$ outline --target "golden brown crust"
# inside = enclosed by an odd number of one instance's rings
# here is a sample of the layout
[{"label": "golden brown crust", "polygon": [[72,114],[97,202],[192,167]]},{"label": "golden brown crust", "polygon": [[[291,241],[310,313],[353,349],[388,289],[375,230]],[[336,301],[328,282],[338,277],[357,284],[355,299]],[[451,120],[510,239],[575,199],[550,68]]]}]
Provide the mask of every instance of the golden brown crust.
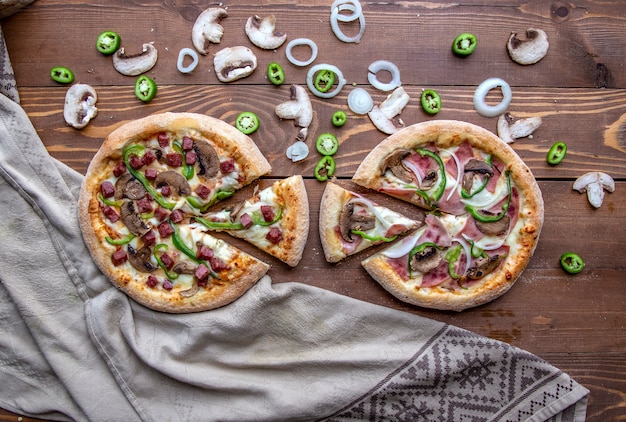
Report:
[{"label": "golden brown crust", "polygon": [[338,224],[341,211],[343,206],[352,196],[350,192],[331,182],[327,182],[323,195],[320,202],[319,226],[320,238],[325,256],[326,260],[332,264],[339,261],[347,256],[343,250],[343,246],[339,238],[336,234],[336,228]]},{"label": "golden brown crust", "polygon": [[[115,166],[121,159],[123,148],[130,143],[144,141],[161,132],[168,132],[176,135],[193,134],[194,138],[203,139],[210,143],[221,155],[233,158],[239,166],[239,187],[243,186],[271,171],[270,165],[251,139],[223,121],[208,116],[192,113],[164,113],[154,115],[124,124],[110,134],[105,140],[91,162],[82,185],[78,203],[79,221],[83,236],[95,262],[112,283],[138,302],[152,309],[174,313],[193,312],[217,308],[231,302],[239,297],[255,283],[270,268],[267,264],[221,241],[217,242],[229,268],[218,272],[220,279],[209,278],[208,287],[201,288],[196,292],[179,293],[192,287],[193,283],[175,284],[172,290],[148,287],[146,283],[147,273],[135,272],[128,265],[114,266],[111,256],[120,246],[111,245],[104,240],[107,235],[113,238],[121,236],[110,226],[103,222],[98,195],[102,181],[110,178]],[[217,241],[208,234],[199,237],[210,242]]]},{"label": "golden brown crust", "polygon": [[513,149],[492,133],[480,127],[465,122],[436,120],[410,126],[385,139],[367,156],[357,170],[353,178],[354,182],[370,189],[380,189],[382,181],[381,165],[387,155],[399,148],[414,148],[432,143],[441,148],[453,147],[467,141],[475,148],[487,153],[503,162],[510,171],[512,181],[520,193],[520,206],[518,220],[507,241],[511,248],[510,252],[498,270],[484,277],[481,282],[467,289],[452,290],[439,287],[425,288],[410,287],[391,267],[381,253],[371,256],[362,262],[363,267],[388,291],[403,301],[424,307],[459,311],[486,303],[508,291],[527,265],[536,247],[543,223],[544,209],[541,192],[530,170]]},{"label": "golden brown crust", "polygon": [[[276,245],[262,240],[255,242],[256,237],[252,237],[249,230],[231,230],[227,232],[233,236],[249,241],[262,250],[293,267],[300,262],[308,238],[309,226],[309,204],[305,184],[301,175],[296,175],[274,182],[271,188],[276,197],[276,202],[282,209],[282,216],[278,223],[284,238]],[[259,200],[258,195],[248,200],[253,203]]]}]

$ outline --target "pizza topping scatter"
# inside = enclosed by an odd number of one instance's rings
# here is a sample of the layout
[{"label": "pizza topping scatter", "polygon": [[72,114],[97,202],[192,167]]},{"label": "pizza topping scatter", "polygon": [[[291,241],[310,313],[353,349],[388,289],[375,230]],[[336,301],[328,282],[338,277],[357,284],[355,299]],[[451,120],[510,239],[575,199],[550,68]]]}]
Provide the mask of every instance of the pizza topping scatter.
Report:
[{"label": "pizza topping scatter", "polygon": [[158,49],[151,43],[144,43],[142,46],[142,52],[138,54],[134,54],[126,55],[124,47],[119,48],[112,56],[113,66],[120,74],[128,76],[137,76],[148,71],[154,67],[158,59]]},{"label": "pizza topping scatter", "polygon": [[85,128],[92,119],[96,117],[98,111],[96,106],[97,98],[96,90],[92,86],[85,84],[78,83],[71,86],[66,93],[63,114],[67,124],[77,129]]},{"label": "pizza topping scatter", "polygon": [[56,82],[63,84],[68,84],[73,82],[75,77],[73,72],[69,68],[61,66],[56,66],[51,69],[50,74],[51,78]]},{"label": "pizza topping scatter", "polygon": [[258,129],[260,124],[259,119],[255,113],[251,112],[241,112],[237,117],[235,121],[235,125],[238,130],[245,134],[250,134],[254,132]]},{"label": "pizza topping scatter", "polygon": [[581,193],[587,192],[588,202],[595,208],[600,208],[603,202],[606,191],[610,193],[614,191],[615,185],[613,178],[608,174],[601,172],[588,172],[577,179],[573,185],[573,189]]},{"label": "pizza topping scatter", "polygon": [[275,85],[278,86],[282,85],[285,81],[285,73],[282,67],[278,62],[272,62],[268,64],[267,72],[267,76],[270,82]]},{"label": "pizza topping scatter", "polygon": [[227,17],[228,13],[226,9],[219,7],[205,9],[197,18],[192,28],[192,42],[195,49],[202,55],[207,55],[209,51],[209,47],[211,43],[220,44],[225,29],[220,24],[221,20]]},{"label": "pizza topping scatter", "polygon": [[253,44],[262,49],[271,50],[279,48],[287,39],[287,34],[282,32],[276,31],[276,19],[274,15],[270,15],[264,18],[255,15],[248,18],[245,27],[245,31],[248,37]]},{"label": "pizza topping scatter", "polygon": [[546,33],[540,29],[531,28],[526,31],[526,39],[521,39],[517,37],[517,33],[513,32],[510,36],[507,43],[507,50],[512,60],[521,65],[528,65],[536,63],[542,59],[547,53],[549,46],[549,44]]},{"label": "pizza topping scatter", "polygon": [[560,263],[562,267],[567,273],[572,274],[577,274],[581,272],[584,268],[585,264],[582,258],[578,255],[572,252],[567,252],[562,254],[560,258]]},{"label": "pizza topping scatter", "polygon": [[476,48],[477,44],[477,39],[475,35],[470,33],[460,33],[454,40],[452,44],[452,50],[454,54],[460,57],[466,57],[472,54]]},{"label": "pizza topping scatter", "polygon": [[[342,42],[351,43],[359,43],[365,31],[365,19],[360,2],[357,0],[335,0],[331,6],[331,13],[330,18],[331,28],[336,37]],[[357,19],[359,22],[359,32],[355,35],[351,37],[344,34],[340,26],[339,22],[347,23],[356,21]],[[351,13],[349,14],[344,14],[345,10]]]},{"label": "pizza topping scatter", "polygon": [[[296,84],[290,86],[290,100],[287,101],[280,104],[275,107],[275,114],[282,119],[293,119],[296,126],[300,126],[300,130],[296,138],[296,142],[306,140],[308,133],[308,128],[312,121],[313,117],[313,110],[311,102],[307,92],[301,85],[294,85]],[[299,150],[297,155],[301,155]]]},{"label": "pizza topping scatter", "polygon": [[99,52],[105,55],[110,55],[116,52],[119,48],[121,44],[121,37],[116,33],[112,31],[105,31],[100,33],[96,41],[96,47]]},{"label": "pizza topping scatter", "polygon": [[563,142],[555,142],[551,147],[548,152],[546,156],[547,163],[554,166],[560,164],[564,159],[566,155],[567,151],[567,145]]}]

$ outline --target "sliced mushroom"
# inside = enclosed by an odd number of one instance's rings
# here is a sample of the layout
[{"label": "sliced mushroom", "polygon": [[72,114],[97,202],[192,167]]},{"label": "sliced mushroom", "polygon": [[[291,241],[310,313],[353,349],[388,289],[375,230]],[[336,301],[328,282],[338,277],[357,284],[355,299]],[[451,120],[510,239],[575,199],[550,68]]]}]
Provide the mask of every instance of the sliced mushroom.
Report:
[{"label": "sliced mushroom", "polygon": [[195,281],[192,286],[188,289],[179,292],[179,295],[185,298],[188,298],[194,296],[199,291],[199,287],[197,283]]},{"label": "sliced mushroom", "polygon": [[401,161],[413,152],[411,150],[402,148],[394,151],[389,155],[385,158],[381,166],[383,176],[387,170],[390,170],[394,176],[407,183],[412,183],[414,178],[413,172],[406,167]]},{"label": "sliced mushroom", "polygon": [[208,54],[208,50],[211,43],[219,44],[223,35],[224,30],[220,23],[222,19],[228,16],[227,9],[217,7],[204,10],[197,18],[192,29],[192,42],[196,50],[203,55]]},{"label": "sliced mushroom", "polygon": [[613,178],[607,174],[602,172],[588,172],[576,180],[573,185],[573,189],[579,191],[580,193],[587,192],[588,200],[593,207],[598,208],[602,205],[605,193],[604,191],[613,192],[615,188],[615,184]]},{"label": "sliced mushroom", "polygon": [[471,280],[477,280],[482,278],[496,269],[504,259],[505,255],[494,255],[491,257],[485,258],[481,258],[476,261],[476,264],[468,269],[465,276]]},{"label": "sliced mushroom", "polygon": [[151,272],[157,269],[157,266],[152,263],[151,259],[153,251],[151,247],[147,245],[137,250],[130,245],[127,246],[128,251],[129,261],[132,266],[139,271],[144,272]]},{"label": "sliced mushroom", "polygon": [[547,53],[549,46],[549,44],[546,33],[540,29],[531,28],[526,31],[526,40],[523,40],[517,37],[517,33],[512,33],[509,38],[507,44],[507,49],[512,60],[522,65],[527,65],[536,63],[542,59]]},{"label": "sliced mushroom", "polygon": [[230,209],[229,217],[231,221],[231,222],[235,222],[236,219],[238,215],[245,205],[245,201],[240,201],[231,206]]},{"label": "sliced mushroom", "polygon": [[271,50],[279,48],[286,40],[288,36],[284,33],[278,32],[275,29],[276,19],[274,15],[263,18],[255,15],[249,18],[246,23],[245,30],[248,37],[253,44],[262,49]]},{"label": "sliced mushroom", "polygon": [[220,161],[216,150],[208,143],[204,141],[194,141],[193,148],[196,153],[198,162],[200,169],[198,175],[208,178],[212,178],[219,172],[220,166]]},{"label": "sliced mushroom", "polygon": [[178,274],[183,274],[192,275],[195,273],[195,269],[196,269],[195,265],[189,262],[185,261],[182,261],[177,263],[173,266],[172,271],[173,271]]},{"label": "sliced mushroom", "polygon": [[464,168],[464,173],[462,181],[462,189],[466,192],[471,192],[474,182],[476,176],[483,178],[488,177],[492,177],[494,173],[492,168],[490,164],[485,161],[476,159],[470,159],[466,164]]},{"label": "sliced mushroom", "polygon": [[487,235],[492,235],[497,236],[508,232],[510,225],[510,218],[507,214],[500,219],[496,221],[490,222],[483,222],[476,220],[476,225],[479,230],[483,233]]},{"label": "sliced mushroom", "polygon": [[400,120],[396,120],[395,117],[401,113],[410,100],[409,96],[406,92],[403,87],[400,86],[393,91],[380,105],[376,105],[367,113],[370,119],[377,129],[386,134],[390,135],[396,132],[405,125]]},{"label": "sliced mushroom", "polygon": [[154,182],[157,187],[168,185],[176,189],[179,196],[189,195],[191,191],[189,184],[183,175],[173,170],[168,170],[159,173],[155,178]]},{"label": "sliced mushroom", "polygon": [[115,184],[115,199],[121,199],[125,198],[133,200],[137,200],[141,199],[145,196],[147,192],[145,188],[141,182],[134,178],[129,173],[125,173],[118,178]]},{"label": "sliced mushroom", "polygon": [[64,118],[67,124],[77,129],[83,129],[97,114],[97,108],[95,105],[97,101],[97,94],[94,88],[86,84],[73,84],[68,90],[65,97],[64,112]]},{"label": "sliced mushroom", "polygon": [[120,216],[122,221],[131,233],[136,236],[141,237],[148,233],[152,228],[150,224],[143,220],[141,216],[136,209],[134,202],[130,200],[125,200],[121,207]]},{"label": "sliced mushroom", "polygon": [[409,264],[412,271],[418,271],[424,273],[426,273],[436,268],[440,263],[443,258],[441,251],[437,248],[432,246],[427,246],[421,251],[413,255]]},{"label": "sliced mushroom", "polygon": [[282,119],[293,119],[295,125],[301,128],[296,140],[297,141],[303,141],[306,139],[308,132],[308,128],[312,121],[313,115],[313,111],[311,101],[306,89],[300,85],[294,85],[296,84],[290,86],[290,100],[282,103],[275,107],[275,114]]},{"label": "sliced mushroom", "polygon": [[152,43],[144,43],[142,47],[142,52],[134,55],[126,55],[123,47],[117,50],[112,57],[114,68],[120,73],[127,76],[135,76],[146,72],[154,67],[158,58],[158,52]]},{"label": "sliced mushroom", "polygon": [[541,125],[542,121],[541,117],[537,116],[515,120],[515,118],[508,112],[499,116],[497,124],[497,129],[498,135],[505,143],[512,143],[517,139],[529,136]]},{"label": "sliced mushroom", "polygon": [[214,59],[214,66],[217,77],[222,82],[231,82],[248,76],[257,68],[257,59],[252,50],[244,46],[235,46],[222,49],[215,54]]},{"label": "sliced mushroom", "polygon": [[339,227],[342,238],[346,241],[351,243],[355,240],[352,237],[352,230],[365,231],[370,230],[375,227],[376,217],[370,213],[362,213],[354,214],[354,202],[347,202],[342,208],[339,218]]}]

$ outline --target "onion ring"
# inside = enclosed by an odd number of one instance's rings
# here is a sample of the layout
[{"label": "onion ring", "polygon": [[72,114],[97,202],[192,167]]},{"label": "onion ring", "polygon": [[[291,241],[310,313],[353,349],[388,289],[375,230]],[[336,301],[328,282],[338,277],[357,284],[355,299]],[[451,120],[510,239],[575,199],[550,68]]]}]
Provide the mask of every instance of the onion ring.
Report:
[{"label": "onion ring", "polygon": [[[325,98],[326,99],[335,97],[341,90],[346,83],[346,81],[340,69],[333,65],[327,64],[317,64],[310,68],[307,74],[307,85],[310,91],[315,95],[321,98]],[[322,70],[329,70],[335,73],[337,84],[335,88],[331,91],[325,92],[321,92],[315,88],[314,83],[314,78],[315,74]]]},{"label": "onion ring", "polygon": [[[476,90],[473,97],[473,103],[476,110],[481,116],[488,117],[496,117],[507,111],[512,99],[512,91],[508,83],[502,79],[498,78],[488,78],[479,85]],[[490,90],[500,87],[502,92],[503,98],[499,104],[492,106],[487,104],[485,100]]]},{"label": "onion ring", "polygon": [[[286,49],[286,55],[288,60],[294,65],[302,67],[307,66],[313,62],[317,57],[318,52],[318,48],[315,42],[310,39],[306,38],[299,38],[291,41],[287,44]],[[302,45],[310,47],[311,51],[311,55],[309,59],[305,61],[298,60],[294,57],[292,53],[292,49],[297,46],[302,46]]]},{"label": "onion ring", "polygon": [[355,113],[360,115],[364,115],[371,111],[374,105],[373,99],[367,91],[363,88],[357,87],[352,90],[349,94],[347,98],[348,106],[351,111]]},{"label": "onion ring", "polygon": [[[368,70],[368,80],[371,85],[382,91],[390,91],[400,86],[401,84],[399,68],[392,62],[384,60],[378,60],[369,65]],[[376,74],[383,69],[391,73],[392,79],[389,83],[382,83],[377,79]]]},{"label": "onion ring", "polygon": [[[330,20],[332,30],[335,35],[340,41],[348,43],[359,43],[365,31],[365,20],[360,3],[357,0],[341,3],[337,0],[332,4]],[[358,19],[360,28],[358,34],[352,37],[346,36],[339,26],[339,22],[351,22]],[[339,13],[346,10],[353,13],[350,15],[344,15]]]},{"label": "onion ring", "polygon": [[[191,48],[185,47],[180,50],[177,61],[177,69],[182,73],[187,74],[192,72],[197,67],[199,59],[197,52]],[[186,66],[184,65],[184,61],[187,56],[191,58],[192,62]]]}]

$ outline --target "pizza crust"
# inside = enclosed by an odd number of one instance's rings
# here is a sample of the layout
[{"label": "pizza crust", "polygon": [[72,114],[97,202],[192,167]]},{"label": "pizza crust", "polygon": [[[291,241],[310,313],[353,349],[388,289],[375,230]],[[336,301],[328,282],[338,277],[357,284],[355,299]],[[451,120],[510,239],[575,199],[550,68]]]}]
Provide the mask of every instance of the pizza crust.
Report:
[{"label": "pizza crust", "polygon": [[513,149],[489,131],[469,123],[457,121],[436,120],[410,126],[386,138],[366,157],[355,173],[353,181],[362,186],[377,190],[381,189],[382,164],[386,156],[397,149],[404,148],[412,149],[432,143],[441,148],[451,148],[467,141],[474,147],[492,155],[504,163],[511,172],[511,177],[520,194],[520,205],[518,222],[512,229],[507,242],[511,247],[511,251],[499,269],[481,279],[481,282],[469,288],[454,291],[440,287],[418,288],[409,288],[406,283],[387,263],[381,252],[362,261],[362,265],[374,279],[380,283],[385,289],[402,301],[427,308],[459,311],[486,303],[500,296],[510,289],[527,265],[535,250],[544,220],[544,207],[541,192],[530,170]]},{"label": "pizza crust", "polygon": [[351,198],[350,192],[331,182],[327,182],[320,204],[319,227],[320,239],[326,259],[329,263],[335,263],[346,257],[340,240],[336,234],[335,229],[338,223],[340,214],[344,204]]}]

